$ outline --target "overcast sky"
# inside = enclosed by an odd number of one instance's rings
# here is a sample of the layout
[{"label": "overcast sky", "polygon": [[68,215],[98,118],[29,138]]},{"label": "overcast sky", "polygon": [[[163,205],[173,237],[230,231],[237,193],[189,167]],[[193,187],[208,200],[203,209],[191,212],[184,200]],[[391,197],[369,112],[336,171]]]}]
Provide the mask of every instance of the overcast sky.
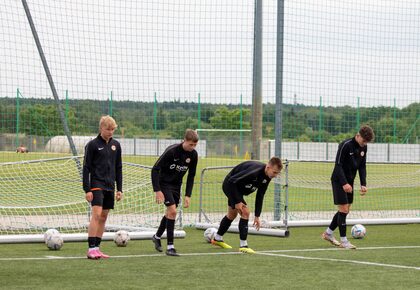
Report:
[{"label": "overcast sky", "polygon": [[[114,100],[152,101],[155,91],[159,101],[181,100],[196,101],[199,92],[202,102],[221,103],[239,103],[241,94],[244,103],[252,103],[252,87],[254,1],[234,0],[151,0],[145,1],[129,0],[119,1],[103,0],[29,1],[29,5],[60,97],[64,98],[67,89],[71,98],[107,99],[112,89]],[[393,105],[395,97],[397,106],[402,107],[414,102],[420,102],[420,1],[401,0],[397,1],[376,0],[328,1],[294,0],[285,2],[283,102],[318,105],[321,97],[324,105],[345,105],[356,106],[359,97],[361,106]],[[17,87],[25,97],[52,97],[20,0],[3,0],[0,4],[0,96],[15,96]],[[277,1],[264,0],[263,51],[263,102],[275,102],[276,33]]]}]

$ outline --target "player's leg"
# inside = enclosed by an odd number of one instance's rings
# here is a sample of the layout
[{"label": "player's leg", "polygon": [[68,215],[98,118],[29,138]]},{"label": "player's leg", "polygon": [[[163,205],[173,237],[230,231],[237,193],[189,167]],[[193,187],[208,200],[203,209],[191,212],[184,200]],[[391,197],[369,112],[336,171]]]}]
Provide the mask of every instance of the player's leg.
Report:
[{"label": "player's leg", "polygon": [[167,242],[167,246],[166,255],[171,256],[179,256],[175,249],[174,244],[174,235],[175,223],[177,211],[177,207],[179,203],[180,197],[180,188],[168,188],[163,191],[165,198],[166,212],[165,217],[166,215],[166,224]]},{"label": "player's leg", "polygon": [[[336,240],[333,234],[334,230],[338,227],[338,218],[340,214],[338,213],[341,211],[337,211],[332,220],[330,224],[327,228],[325,232],[323,232],[321,236],[322,238],[330,243],[335,246],[340,246],[340,242]],[[334,200],[334,204],[337,205],[341,203],[347,203],[347,196],[342,187],[340,184],[333,181],[332,184],[332,188]]]},{"label": "player's leg", "polygon": [[104,231],[105,231],[105,227],[108,215],[109,215],[109,211],[114,208],[115,199],[114,198],[115,193],[112,191],[103,191],[103,202],[102,211],[99,218],[98,224],[98,228],[96,234],[96,241],[95,245],[98,252],[101,256],[101,258],[109,258],[109,255],[104,254],[100,249],[100,246]]},{"label": "player's leg", "polygon": [[152,239],[153,244],[154,242],[155,248],[158,252],[162,252],[161,239],[161,237],[166,229],[167,225],[167,222],[166,213],[165,213],[160,222],[160,224],[157,231],[156,232],[153,236]]},{"label": "player's leg", "polygon": [[175,204],[171,204],[173,205],[168,206],[166,210],[167,224],[167,229],[166,227],[167,235],[167,247],[166,254],[169,256],[180,256],[176,252],[174,245],[174,232],[177,208]]},{"label": "player's leg", "polygon": [[228,210],[227,214],[223,217],[221,221],[217,232],[215,235],[214,239],[212,239],[211,243],[225,249],[230,249],[232,248],[229,244],[225,243],[223,239],[223,235],[227,232],[233,221],[236,217],[238,214],[238,210],[235,208],[236,200],[232,198],[231,194],[229,193],[233,190],[229,187],[228,183],[224,182],[223,185],[223,191],[228,199]]},{"label": "player's leg", "polygon": [[352,249],[356,249],[356,246],[355,246],[348,241],[346,234],[346,218],[350,210],[351,204],[353,200],[353,194],[347,193],[348,199],[348,204],[339,205],[338,208],[339,208],[338,225],[340,233],[340,239],[341,241],[340,246],[341,248]]},{"label": "player's leg", "polygon": [[102,190],[92,190],[93,198],[91,204],[91,217],[90,222],[88,228],[88,246],[87,259],[97,259],[101,258],[101,254],[97,251],[96,244],[97,233],[99,226],[99,222],[103,208],[102,209],[104,197]]},{"label": "player's leg", "polygon": [[248,231],[248,224],[249,220],[250,212],[248,208],[245,203],[245,205],[242,209],[241,216],[238,227],[239,231],[240,239],[240,246],[239,250],[244,253],[253,254],[255,253],[255,251],[248,247],[247,239]]}]

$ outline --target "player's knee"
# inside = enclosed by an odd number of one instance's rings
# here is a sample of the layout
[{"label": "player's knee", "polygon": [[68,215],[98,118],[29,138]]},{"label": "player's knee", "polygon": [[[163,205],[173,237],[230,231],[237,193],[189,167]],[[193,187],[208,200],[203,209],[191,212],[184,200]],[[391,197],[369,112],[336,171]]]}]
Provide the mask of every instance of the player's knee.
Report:
[{"label": "player's knee", "polygon": [[245,207],[244,207],[242,211],[241,216],[243,219],[249,219],[250,213],[249,209]]},{"label": "player's knee", "polygon": [[169,208],[168,206],[166,213],[166,217],[170,219],[175,219],[176,217],[176,207],[174,206],[170,206]]}]

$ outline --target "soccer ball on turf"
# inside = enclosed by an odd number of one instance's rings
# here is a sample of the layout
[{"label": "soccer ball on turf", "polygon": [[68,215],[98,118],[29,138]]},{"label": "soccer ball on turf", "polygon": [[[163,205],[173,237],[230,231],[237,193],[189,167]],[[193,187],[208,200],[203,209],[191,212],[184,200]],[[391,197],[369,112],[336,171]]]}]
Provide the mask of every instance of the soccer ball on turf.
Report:
[{"label": "soccer ball on turf", "polygon": [[122,247],[126,247],[130,238],[129,234],[127,231],[123,230],[118,230],[120,231],[117,231],[114,237],[114,241],[117,246]]},{"label": "soccer ball on turf", "polygon": [[46,243],[47,247],[51,250],[60,250],[62,247],[64,242],[62,237],[60,233],[56,232],[58,233],[54,233],[48,236]]},{"label": "soccer ball on turf", "polygon": [[356,239],[361,239],[365,237],[366,235],[366,229],[363,225],[359,224],[357,224],[352,227],[351,232],[352,237]]},{"label": "soccer ball on turf", "polygon": [[207,228],[204,232],[204,238],[209,244],[211,241],[214,237],[217,232],[217,229],[212,227],[211,228]]},{"label": "soccer ball on turf", "polygon": [[46,245],[47,243],[47,241],[50,236],[54,234],[59,234],[59,231],[53,228],[52,229],[48,229],[44,234],[44,241]]}]

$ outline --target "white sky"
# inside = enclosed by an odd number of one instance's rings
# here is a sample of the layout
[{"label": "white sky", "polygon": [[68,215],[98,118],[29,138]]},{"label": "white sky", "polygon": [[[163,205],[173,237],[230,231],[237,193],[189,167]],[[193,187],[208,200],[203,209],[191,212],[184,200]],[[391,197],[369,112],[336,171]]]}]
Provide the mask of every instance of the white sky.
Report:
[{"label": "white sky", "polygon": [[[181,100],[196,101],[199,92],[202,102],[238,104],[242,94],[244,103],[250,103],[252,98],[252,76],[254,1],[234,0],[150,0],[146,1],[128,0],[104,0],[28,1],[29,5],[60,97],[64,98],[67,89],[71,98],[107,99],[112,89],[114,100],[152,101],[155,91],[159,101]],[[402,107],[414,102],[420,102],[420,0],[369,0],[337,1],[285,0],[284,71],[284,102],[318,105],[321,96],[324,105],[356,105],[359,96],[361,106],[393,105],[395,97],[397,106]],[[0,6],[0,96],[15,96],[17,87],[25,97],[52,97],[20,0],[2,0]],[[263,52],[263,101],[275,102],[276,0],[264,0]]]}]

